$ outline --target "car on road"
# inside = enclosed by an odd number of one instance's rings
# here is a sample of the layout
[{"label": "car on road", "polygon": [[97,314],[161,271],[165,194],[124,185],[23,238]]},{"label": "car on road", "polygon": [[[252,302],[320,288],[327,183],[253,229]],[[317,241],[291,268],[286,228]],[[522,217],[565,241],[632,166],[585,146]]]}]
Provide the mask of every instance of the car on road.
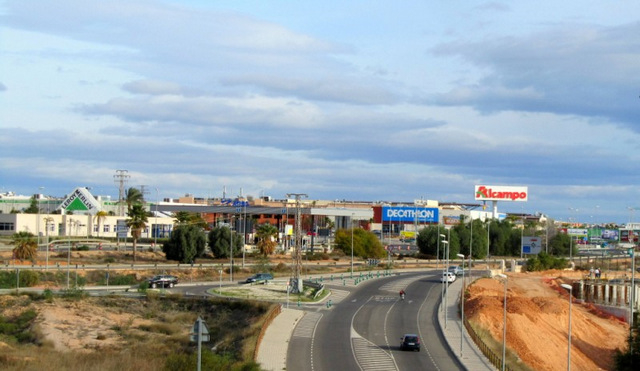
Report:
[{"label": "car on road", "polygon": [[257,273],[247,278],[245,282],[247,283],[251,283],[264,281],[265,283],[268,281],[273,279],[273,275],[269,273]]},{"label": "car on road", "polygon": [[420,340],[417,334],[405,334],[401,339],[400,350],[415,350],[420,351]]},{"label": "car on road", "polygon": [[443,272],[442,276],[440,280],[442,283],[446,282],[450,283],[455,282],[456,278],[456,275],[451,272],[447,271],[448,272]]},{"label": "car on road", "polygon": [[178,279],[176,276],[170,275],[156,275],[148,280],[149,287],[153,288],[162,287],[173,287],[178,283]]},{"label": "car on road", "polygon": [[454,275],[458,276],[463,274],[463,269],[459,266],[449,266],[448,271],[449,272],[453,273]]}]

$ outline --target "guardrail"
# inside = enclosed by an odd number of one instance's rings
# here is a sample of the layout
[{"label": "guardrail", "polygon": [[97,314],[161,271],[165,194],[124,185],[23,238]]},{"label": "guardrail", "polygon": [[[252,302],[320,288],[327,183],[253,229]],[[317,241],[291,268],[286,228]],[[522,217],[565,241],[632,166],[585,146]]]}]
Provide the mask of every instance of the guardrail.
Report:
[{"label": "guardrail", "polygon": [[314,299],[315,299],[323,292],[324,288],[325,287],[323,283],[314,282],[310,280],[303,280],[303,285],[309,286],[315,289],[316,291],[314,295]]},{"label": "guardrail", "polygon": [[[468,321],[465,316],[464,323],[465,327],[468,333],[474,342],[480,350],[487,358],[498,370],[502,370],[502,364],[503,360],[501,354],[500,356],[496,355],[493,351],[481,338],[475,331]],[[505,370],[514,371],[509,366],[507,362],[505,365]]]},{"label": "guardrail", "polygon": [[259,349],[266,330],[277,315],[281,313],[282,309],[282,305],[276,305],[267,315],[259,333],[255,348],[254,350],[253,359],[257,360]]}]

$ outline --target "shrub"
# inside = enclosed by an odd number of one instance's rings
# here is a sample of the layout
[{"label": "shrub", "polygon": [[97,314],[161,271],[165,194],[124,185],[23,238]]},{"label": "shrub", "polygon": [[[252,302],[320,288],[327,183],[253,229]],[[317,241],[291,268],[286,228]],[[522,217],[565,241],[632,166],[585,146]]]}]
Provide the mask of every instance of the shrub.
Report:
[{"label": "shrub", "polygon": [[42,295],[44,299],[48,302],[52,302],[53,300],[53,294],[52,290],[47,288],[47,289],[44,290]]},{"label": "shrub", "polygon": [[89,251],[90,249],[88,245],[82,245],[78,247],[75,249],[78,251]]},{"label": "shrub", "polygon": [[568,261],[565,259],[560,257],[556,258],[544,252],[539,253],[539,254],[528,259],[526,265],[526,271],[538,271],[552,269],[563,269],[567,267]]},{"label": "shrub", "polygon": [[[37,285],[40,281],[40,277],[39,273],[34,271],[28,270],[23,270],[19,272],[19,287],[32,287]],[[4,271],[0,273],[0,288],[15,288],[17,279],[15,271]]]},{"label": "shrub", "polygon": [[133,285],[137,283],[135,274],[129,274],[125,275],[119,274],[110,274],[109,279],[109,284],[112,285]]},{"label": "shrub", "polygon": [[290,271],[290,269],[288,265],[282,262],[281,262],[272,270],[275,272],[281,273]]}]

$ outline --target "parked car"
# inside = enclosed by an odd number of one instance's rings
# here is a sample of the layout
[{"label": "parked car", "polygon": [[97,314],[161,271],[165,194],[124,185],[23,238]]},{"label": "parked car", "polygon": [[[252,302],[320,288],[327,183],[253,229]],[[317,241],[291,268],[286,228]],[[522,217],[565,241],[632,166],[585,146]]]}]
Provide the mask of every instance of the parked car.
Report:
[{"label": "parked car", "polygon": [[252,283],[256,282],[272,280],[273,279],[273,275],[269,273],[258,273],[246,279],[245,283]]},{"label": "parked car", "polygon": [[454,275],[458,276],[463,274],[463,269],[459,266],[449,266],[448,271],[449,272],[453,273]]},{"label": "parked car", "polygon": [[450,283],[455,282],[456,278],[456,275],[451,272],[448,271],[443,273],[441,278],[441,282],[446,282]]},{"label": "parked car", "polygon": [[178,279],[176,276],[168,275],[156,275],[148,280],[149,286],[152,288],[163,287],[173,287],[178,283]]},{"label": "parked car", "polygon": [[420,341],[419,337],[415,334],[405,334],[401,339],[400,350],[415,350],[420,351]]}]

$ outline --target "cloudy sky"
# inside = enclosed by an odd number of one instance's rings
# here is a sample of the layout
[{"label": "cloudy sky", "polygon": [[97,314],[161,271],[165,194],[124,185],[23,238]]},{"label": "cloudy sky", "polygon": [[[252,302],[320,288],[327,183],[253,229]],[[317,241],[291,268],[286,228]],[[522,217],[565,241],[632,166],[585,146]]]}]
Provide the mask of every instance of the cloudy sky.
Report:
[{"label": "cloudy sky", "polygon": [[148,198],[178,197],[186,193],[205,198],[239,194],[283,198],[286,193],[307,193],[311,199],[334,199],[406,201],[423,198],[445,202],[474,203],[474,184],[529,186],[528,203],[499,203],[500,212],[541,212],[557,219],[575,218],[585,222],[640,221],[640,194],[640,29],[638,1],[589,2],[579,1],[316,1],[58,0],[52,1],[0,0],[0,191],[31,195],[39,191],[60,197],[78,186],[90,186],[93,193],[117,197],[116,170],[128,170],[130,186],[145,185],[151,192]]}]

